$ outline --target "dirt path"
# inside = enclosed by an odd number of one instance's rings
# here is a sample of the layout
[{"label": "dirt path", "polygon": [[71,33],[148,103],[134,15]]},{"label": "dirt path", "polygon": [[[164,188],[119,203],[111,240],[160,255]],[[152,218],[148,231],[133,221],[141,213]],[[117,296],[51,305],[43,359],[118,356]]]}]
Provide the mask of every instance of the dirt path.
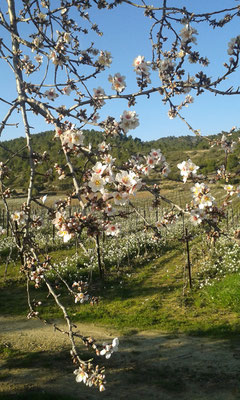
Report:
[{"label": "dirt path", "polygon": [[[158,333],[141,332],[127,337],[120,338],[120,351],[106,362],[107,390],[101,393],[94,389],[90,389],[81,384],[75,383],[72,372],[74,368],[70,363],[68,342],[65,336],[53,331],[52,327],[43,325],[40,321],[0,317],[0,346],[6,348],[13,356],[16,351],[16,358],[0,359],[0,400],[21,398],[21,394],[32,394],[34,400],[34,393],[50,394],[48,399],[59,399],[59,395],[65,395],[71,399],[95,400],[95,399],[162,400],[231,400],[240,399],[240,342],[234,342],[176,335],[165,335]],[[116,334],[113,330],[98,328],[91,325],[81,325],[81,331],[87,335],[92,335],[101,342],[107,339],[113,338]]]}]

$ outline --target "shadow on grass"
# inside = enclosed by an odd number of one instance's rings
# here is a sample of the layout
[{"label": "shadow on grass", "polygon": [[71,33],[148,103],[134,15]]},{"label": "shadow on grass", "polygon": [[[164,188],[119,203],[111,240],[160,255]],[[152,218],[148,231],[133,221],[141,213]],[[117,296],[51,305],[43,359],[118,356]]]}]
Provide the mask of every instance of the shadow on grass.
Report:
[{"label": "shadow on grass", "polygon": [[[100,394],[95,388],[89,388],[82,384],[77,384],[72,373],[75,368],[69,360],[69,354],[63,351],[52,353],[37,352],[32,356],[22,354],[17,363],[10,359],[5,361],[1,374],[6,374],[1,384],[0,395],[0,400],[48,400],[52,399],[61,400],[97,400],[101,399],[124,400],[128,398],[132,400],[140,400],[158,399],[175,400],[179,398],[183,400],[195,399],[208,400],[230,400],[239,398],[240,394],[239,373],[240,364],[239,351],[240,341],[233,344],[225,340],[211,340],[204,338],[190,338],[183,335],[157,335],[151,336],[135,335],[130,338],[120,338],[120,345],[119,352],[114,354],[109,360],[96,358],[98,363],[106,365],[107,390]],[[8,388],[8,382],[15,383],[15,387]]]},{"label": "shadow on grass", "polygon": [[44,391],[40,390],[29,390],[23,391],[19,393],[9,394],[3,394],[2,396],[0,392],[0,400],[55,400],[53,399],[60,400],[74,400],[77,398],[75,397],[71,397],[68,395],[63,395],[59,394],[55,395],[55,394],[49,392],[47,393]]},{"label": "shadow on grass", "polygon": [[15,350],[10,348],[8,352],[2,353],[5,360],[4,364],[6,369],[19,368],[17,369],[26,368],[47,368],[52,369],[52,368],[61,370],[63,369],[68,370],[70,365],[70,372],[71,370],[71,366],[69,352],[68,350],[65,350],[57,352],[42,351],[32,352],[23,352]]}]

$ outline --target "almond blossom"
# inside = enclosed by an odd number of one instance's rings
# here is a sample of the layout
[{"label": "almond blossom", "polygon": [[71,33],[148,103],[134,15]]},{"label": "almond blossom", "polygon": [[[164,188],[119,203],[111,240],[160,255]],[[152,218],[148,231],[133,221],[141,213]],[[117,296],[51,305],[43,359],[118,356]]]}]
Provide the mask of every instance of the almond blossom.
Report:
[{"label": "almond blossom", "polygon": [[120,93],[126,88],[125,77],[126,76],[123,76],[119,73],[117,73],[113,75],[115,76],[109,75],[108,79],[111,84],[112,82],[112,89],[118,91],[116,92]]},{"label": "almond blossom", "polygon": [[24,224],[27,218],[27,216],[24,211],[20,211],[20,212],[17,211],[15,212],[11,215],[11,217],[13,221],[13,222],[17,222],[19,224]]},{"label": "almond blossom", "polygon": [[72,91],[70,86],[69,85],[65,87],[62,89],[62,90],[64,94],[69,96],[71,92]]},{"label": "almond blossom", "polygon": [[106,165],[104,165],[100,162],[98,162],[93,166],[92,170],[97,174],[102,175],[106,168]]},{"label": "almond blossom", "polygon": [[91,179],[88,183],[88,185],[94,193],[98,191],[103,192],[104,190],[104,186],[106,183],[104,179],[97,173],[93,173],[91,177]]},{"label": "almond blossom", "polygon": [[199,168],[199,166],[195,165],[191,160],[190,158],[188,161],[184,161],[181,163],[177,164],[177,166],[180,170],[181,177],[182,175],[183,177],[183,182],[186,183],[187,179],[192,176],[196,176],[197,172],[197,171]]},{"label": "almond blossom", "polygon": [[233,185],[225,185],[224,188],[224,190],[226,190],[228,195],[232,196],[235,192]]},{"label": "almond blossom", "polygon": [[0,228],[0,235],[4,235],[6,233],[6,229],[4,229],[1,225]]},{"label": "almond blossom", "polygon": [[71,41],[71,36],[69,32],[65,32],[63,36],[64,43],[65,41],[68,45]]},{"label": "almond blossom", "polygon": [[204,214],[203,210],[199,209],[195,209],[191,211],[191,214],[190,219],[193,224],[197,226],[197,225],[201,224],[204,218]]},{"label": "almond blossom", "polygon": [[101,152],[107,152],[105,151],[110,150],[110,144],[108,144],[104,141],[102,142],[98,145],[98,150]]},{"label": "almond blossom", "polygon": [[39,55],[37,55],[34,57],[36,61],[40,64],[43,62],[43,56],[42,56],[38,54]]},{"label": "almond blossom", "polygon": [[79,303],[78,302],[82,304],[83,303],[89,300],[89,295],[87,294],[85,294],[82,292],[75,294],[75,303]]},{"label": "almond blossom", "polygon": [[57,233],[58,236],[62,238],[63,238],[64,243],[68,242],[69,240],[73,238],[74,235],[72,233],[68,233],[70,232],[65,228],[64,227],[60,229]]},{"label": "almond blossom", "polygon": [[118,351],[119,341],[119,339],[118,338],[114,338],[111,345],[109,345],[105,343],[103,343],[104,348],[105,349],[101,350],[100,355],[105,355],[106,359],[109,359],[111,357],[112,353]]},{"label": "almond blossom", "polygon": [[194,35],[198,35],[198,33],[196,29],[191,27],[188,22],[182,29],[180,32],[180,35],[182,39],[182,43],[184,46],[187,42],[191,42],[195,44],[197,43],[196,37],[192,36]]},{"label": "almond blossom", "polygon": [[104,89],[100,87],[96,88],[94,88],[93,91],[93,98],[98,100],[98,102],[99,106],[103,106],[105,103],[105,101],[100,97],[106,96]]},{"label": "almond blossom", "polygon": [[78,131],[71,129],[64,132],[61,137],[62,144],[63,146],[67,146],[71,149],[75,148],[73,147],[75,146],[79,146],[83,145],[83,135],[82,131]]},{"label": "almond blossom", "polygon": [[129,187],[134,186],[137,182],[136,178],[136,174],[134,172],[130,171],[129,173],[126,171],[122,171],[119,173],[117,173],[115,178],[117,182],[118,182],[127,187]]},{"label": "almond blossom", "polygon": [[62,66],[64,62],[64,59],[61,59],[57,54],[55,51],[52,51],[50,54],[50,58],[54,65],[57,66]]},{"label": "almond blossom", "polygon": [[194,197],[199,197],[197,196],[202,195],[202,193],[206,192],[208,188],[207,187],[204,183],[196,183],[191,189],[192,192]]},{"label": "almond blossom", "polygon": [[80,383],[81,382],[85,383],[85,385],[88,377],[88,375],[80,366],[80,368],[74,371],[74,373],[76,376],[76,382]]},{"label": "almond blossom", "polygon": [[135,111],[124,111],[122,115],[120,116],[120,120],[119,127],[126,133],[131,129],[135,129],[138,125],[139,127],[139,121],[138,116]]},{"label": "almond blossom", "polygon": [[120,230],[118,225],[116,224],[110,224],[110,223],[106,225],[105,229],[106,235],[117,236],[119,234]]},{"label": "almond blossom", "polygon": [[110,66],[112,62],[111,53],[107,51],[102,51],[101,49],[100,54],[100,55],[98,59],[98,63],[102,66],[106,67],[110,67]]},{"label": "almond blossom", "polygon": [[145,61],[145,57],[139,55],[139,56],[135,58],[133,62],[134,70],[135,71],[137,75],[142,75],[146,78],[149,83],[151,83],[150,78],[149,80],[150,73],[149,71],[151,63]]},{"label": "almond blossom", "polygon": [[54,101],[57,97],[58,97],[60,96],[56,93],[54,88],[50,89],[46,91],[45,90],[44,97],[46,97],[50,100]]},{"label": "almond blossom", "polygon": [[126,192],[114,192],[113,194],[113,198],[115,205],[126,205],[124,204],[128,203],[129,199],[129,194]]},{"label": "almond blossom", "polygon": [[208,194],[204,194],[199,198],[195,198],[194,201],[197,205],[198,204],[199,209],[203,209],[207,207],[211,207],[214,204],[215,200],[215,199],[211,194],[207,193]]},{"label": "almond blossom", "polygon": [[105,207],[104,212],[108,215],[106,216],[111,216],[115,215],[116,211],[116,209],[112,207],[112,205],[108,203],[106,209]]}]

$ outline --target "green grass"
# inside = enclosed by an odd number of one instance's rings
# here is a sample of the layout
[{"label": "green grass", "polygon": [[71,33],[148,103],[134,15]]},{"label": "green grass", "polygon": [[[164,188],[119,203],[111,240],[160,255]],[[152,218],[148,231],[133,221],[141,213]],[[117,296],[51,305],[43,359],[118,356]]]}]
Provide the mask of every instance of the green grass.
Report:
[{"label": "green grass", "polygon": [[219,282],[216,282],[211,286],[206,287],[202,292],[201,297],[204,297],[207,304],[215,304],[215,306],[220,307],[226,309],[228,308],[237,313],[240,313],[240,295],[239,297],[240,289],[240,279],[239,274],[235,273],[237,274],[228,275],[220,280]]},{"label": "green grass", "polygon": [[[96,272],[90,294],[101,297],[98,305],[82,304],[75,304],[72,298],[60,287],[58,291],[61,300],[67,307],[69,313],[75,322],[92,323],[102,326],[108,326],[113,327],[123,334],[127,335],[140,330],[157,330],[162,332],[183,333],[194,335],[206,335],[218,337],[235,336],[239,334],[240,326],[238,319],[240,308],[239,292],[240,286],[240,278],[238,274],[228,275],[219,281],[214,281],[213,285],[199,290],[195,285],[192,291],[185,289],[183,295],[183,289],[186,284],[183,272],[186,261],[186,256],[184,252],[184,244],[179,242],[171,242],[171,246],[166,247],[165,253],[154,259],[143,257],[132,260],[131,267],[123,266],[106,276],[105,282],[101,284]],[[10,265],[7,283],[0,279],[0,315],[27,315],[28,311],[27,301],[23,281],[17,272],[19,265]],[[55,304],[51,296],[47,298],[48,293],[45,288],[35,289],[32,283],[31,288],[31,296],[38,301],[42,301],[39,311],[42,317],[48,319],[60,318],[62,314]],[[53,259],[57,260],[73,254],[73,249],[52,252]],[[196,284],[196,278],[193,274],[193,283]]]}]

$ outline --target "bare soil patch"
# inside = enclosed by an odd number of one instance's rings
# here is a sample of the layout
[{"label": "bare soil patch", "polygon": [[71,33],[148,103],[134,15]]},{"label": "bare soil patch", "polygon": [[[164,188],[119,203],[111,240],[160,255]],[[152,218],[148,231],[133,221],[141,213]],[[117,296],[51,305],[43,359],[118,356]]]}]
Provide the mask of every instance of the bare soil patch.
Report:
[{"label": "bare soil patch", "polygon": [[[49,394],[51,399],[57,399],[61,395],[65,395],[72,399],[94,400],[96,399],[163,400],[231,400],[240,399],[240,386],[239,382],[240,368],[240,341],[216,340],[204,337],[192,337],[181,335],[170,335],[154,332],[145,332],[133,333],[129,336],[120,337],[120,351],[111,358],[105,362],[106,368],[107,390],[101,394],[95,389],[86,388],[83,384],[76,384],[73,373],[74,367],[71,363],[69,353],[69,344],[66,336],[54,331],[52,327],[43,325],[40,321],[17,318],[0,317],[0,346],[4,346],[12,351],[12,357],[7,359],[3,357],[0,361],[0,400],[18,399],[21,394],[32,393],[34,400],[34,393]],[[93,336],[101,342],[111,339],[117,335],[114,330],[88,325],[79,325],[82,333]],[[87,358],[89,354],[82,345],[82,353]]]}]

